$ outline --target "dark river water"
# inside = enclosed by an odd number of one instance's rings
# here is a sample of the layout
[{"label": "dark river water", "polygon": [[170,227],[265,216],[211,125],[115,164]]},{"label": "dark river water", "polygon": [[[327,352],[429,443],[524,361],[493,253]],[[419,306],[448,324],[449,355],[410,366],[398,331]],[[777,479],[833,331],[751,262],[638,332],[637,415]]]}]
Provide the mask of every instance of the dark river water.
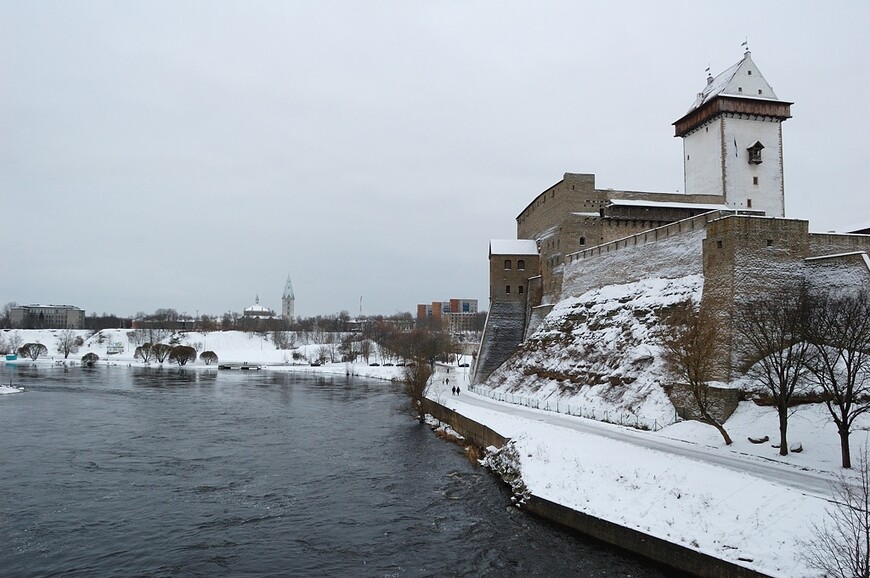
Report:
[{"label": "dark river water", "polygon": [[511,507],[507,490],[486,470],[470,463],[457,445],[440,440],[428,428],[395,411],[399,401],[392,384],[364,379],[270,372],[202,371],[161,368],[41,368],[0,366],[0,383],[26,386],[26,393],[0,396],[0,573],[4,576],[618,576],[664,576],[668,573],[616,550],[566,532]]}]

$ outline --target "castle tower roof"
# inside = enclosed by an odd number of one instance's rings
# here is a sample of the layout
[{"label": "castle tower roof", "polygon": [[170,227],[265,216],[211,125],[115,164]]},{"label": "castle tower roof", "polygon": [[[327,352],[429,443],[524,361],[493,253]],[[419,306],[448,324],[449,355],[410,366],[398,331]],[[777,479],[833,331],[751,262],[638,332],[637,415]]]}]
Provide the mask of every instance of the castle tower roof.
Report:
[{"label": "castle tower roof", "polygon": [[285,285],[283,296],[283,298],[290,299],[295,299],[291,279],[289,274],[288,276]]},{"label": "castle tower roof", "polygon": [[681,137],[703,125],[712,118],[722,113],[744,114],[765,117],[771,117],[783,120],[790,118],[790,106],[792,102],[780,101],[751,58],[751,53],[747,50],[741,60],[715,77],[708,76],[706,86],[697,96],[695,101],[687,113],[674,123],[676,136]]}]

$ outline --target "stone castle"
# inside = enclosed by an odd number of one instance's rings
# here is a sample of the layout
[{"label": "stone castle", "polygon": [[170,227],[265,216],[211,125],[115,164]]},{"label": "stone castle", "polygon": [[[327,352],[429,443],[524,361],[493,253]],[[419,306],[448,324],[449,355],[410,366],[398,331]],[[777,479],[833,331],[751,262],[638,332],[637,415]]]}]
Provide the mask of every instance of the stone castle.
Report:
[{"label": "stone castle", "polygon": [[683,140],[685,193],[663,193],[598,189],[593,174],[565,174],[562,180],[539,194],[517,217],[517,239],[490,241],[490,308],[473,378],[480,383],[505,361],[536,328],[557,302],[606,285],[623,284],[653,277],[675,278],[700,273],[704,280],[701,305],[718,316],[723,328],[718,380],[729,381],[737,376],[738,363],[732,320],[735,307],[792,279],[801,279],[816,287],[870,287],[870,235],[809,232],[807,220],[785,219],[782,123],[791,116],[791,103],[778,98],[747,52],[740,61],[716,77],[708,76],[706,84],[687,113],[674,123],[675,135]]}]

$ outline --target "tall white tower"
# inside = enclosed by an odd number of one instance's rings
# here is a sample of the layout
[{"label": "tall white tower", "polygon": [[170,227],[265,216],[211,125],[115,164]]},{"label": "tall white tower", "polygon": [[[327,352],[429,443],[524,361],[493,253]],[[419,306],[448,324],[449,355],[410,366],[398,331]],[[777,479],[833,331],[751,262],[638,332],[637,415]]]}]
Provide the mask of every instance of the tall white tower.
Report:
[{"label": "tall white tower", "polygon": [[282,298],[282,318],[286,321],[293,321],[295,312],[295,298],[290,276],[288,274]]},{"label": "tall white tower", "polygon": [[782,142],[782,122],[790,117],[790,103],[779,100],[752,60],[748,49],[740,61],[716,77],[708,76],[706,86],[687,113],[674,123],[676,136],[683,138],[684,156],[685,192],[689,194],[708,194],[721,196],[725,204],[736,210],[762,212],[768,216],[784,217],[784,188]]}]

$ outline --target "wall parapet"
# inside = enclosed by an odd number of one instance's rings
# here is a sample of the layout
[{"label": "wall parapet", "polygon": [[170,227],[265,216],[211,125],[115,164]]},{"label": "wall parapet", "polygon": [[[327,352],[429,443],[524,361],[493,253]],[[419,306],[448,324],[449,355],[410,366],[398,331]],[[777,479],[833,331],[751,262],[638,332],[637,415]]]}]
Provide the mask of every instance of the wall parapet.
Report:
[{"label": "wall parapet", "polygon": [[654,242],[664,239],[683,232],[705,227],[710,222],[728,216],[737,214],[737,211],[715,210],[655,228],[649,230],[575,252],[565,256],[565,263],[571,263],[580,260],[609,253],[618,250]]}]

